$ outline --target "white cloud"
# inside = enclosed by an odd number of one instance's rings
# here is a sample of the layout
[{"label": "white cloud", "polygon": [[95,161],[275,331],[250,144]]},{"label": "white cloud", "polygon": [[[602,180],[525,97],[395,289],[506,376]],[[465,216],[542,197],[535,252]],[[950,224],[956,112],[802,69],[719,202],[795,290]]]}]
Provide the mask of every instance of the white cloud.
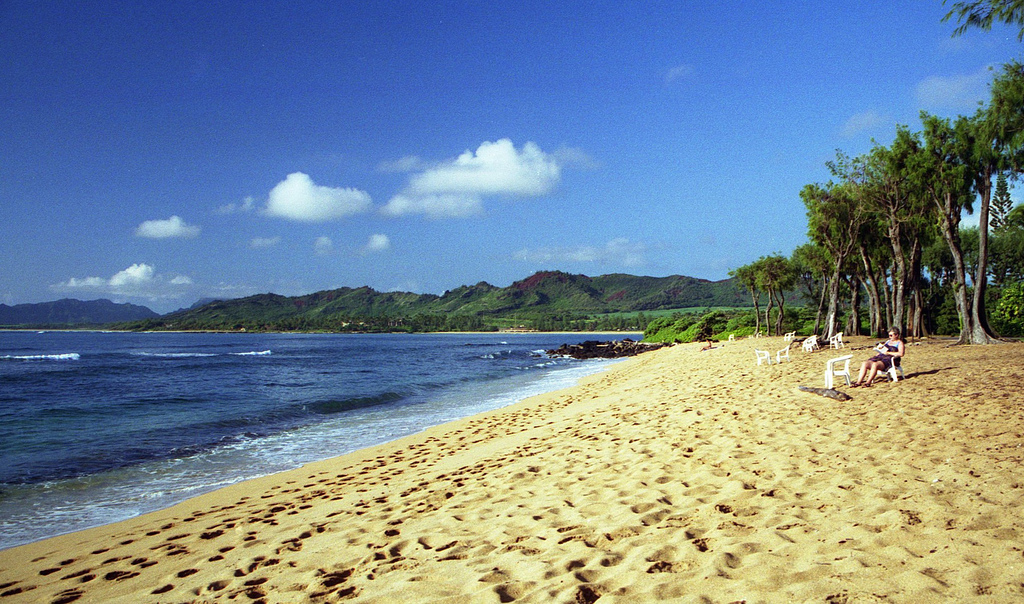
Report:
[{"label": "white cloud", "polygon": [[279,244],[281,240],[281,236],[275,236],[271,237],[257,237],[250,240],[249,247],[252,249],[265,249],[273,247]]},{"label": "white cloud", "polygon": [[483,199],[477,195],[456,194],[438,195],[414,195],[398,194],[391,199],[381,212],[389,216],[398,216],[410,214],[423,214],[430,218],[438,219],[445,218],[463,218],[482,213],[483,207]]},{"label": "white cloud", "polygon": [[407,156],[397,160],[381,162],[378,166],[378,171],[386,173],[405,173],[423,170],[429,167],[427,163],[417,156]]},{"label": "white cloud", "polygon": [[136,236],[148,238],[160,239],[167,238],[193,238],[198,236],[201,230],[199,226],[189,225],[179,217],[175,215],[165,220],[151,220],[143,222],[135,231]]},{"label": "white cloud", "polygon": [[59,292],[84,292],[114,296],[134,297],[147,299],[153,301],[182,297],[193,284],[192,279],[184,275],[177,275],[170,277],[158,274],[154,266],[143,263],[136,263],[123,270],[116,273],[108,279],[97,277],[71,278],[64,282],[51,286],[51,290]]},{"label": "white cloud", "polygon": [[324,236],[319,236],[314,242],[314,252],[318,255],[326,255],[331,253],[334,248],[332,240],[328,237]]},{"label": "white cloud", "polygon": [[76,278],[72,277],[66,283],[57,285],[72,289],[100,289],[107,285],[107,280],[97,277]]},{"label": "white cloud", "polygon": [[860,133],[877,127],[886,123],[887,119],[874,111],[866,111],[854,115],[849,118],[844,125],[841,131],[841,136],[848,138],[852,137]]},{"label": "white cloud", "polygon": [[682,64],[669,69],[666,73],[664,79],[665,84],[669,84],[678,80],[683,79],[692,74],[694,70],[692,66],[688,64]]},{"label": "white cloud", "polygon": [[563,262],[582,263],[591,263],[631,267],[637,267],[646,264],[646,252],[647,248],[644,244],[632,242],[625,238],[616,238],[601,246],[555,247],[520,250],[514,254],[515,259],[523,261],[546,264]]},{"label": "white cloud", "polygon": [[152,282],[155,274],[155,267],[145,264],[134,264],[129,267],[115,274],[109,281],[110,287],[116,290],[121,289],[125,289],[136,288],[147,283]]},{"label": "white cloud", "polygon": [[557,161],[559,165],[564,167],[568,166],[590,170],[601,168],[601,163],[595,159],[589,154],[581,149],[570,147],[561,147],[553,152],[551,155]]},{"label": "white cloud", "polygon": [[390,239],[385,234],[372,234],[363,249],[364,254],[385,252],[390,249],[391,245]]},{"label": "white cloud", "polygon": [[433,218],[464,217],[479,213],[485,196],[499,195],[514,196],[539,196],[549,193],[559,183],[561,170],[558,160],[552,155],[545,153],[533,142],[526,142],[518,151],[509,139],[502,139],[495,142],[483,142],[475,152],[467,150],[455,159],[417,173],[412,176],[407,187],[400,193],[394,196],[381,211],[386,215],[424,214]]},{"label": "white cloud", "polygon": [[916,90],[918,101],[927,110],[946,109],[961,109],[975,107],[989,97],[989,85],[994,73],[986,66],[981,70],[972,74],[966,74],[950,76],[932,76],[927,78],[919,83]]},{"label": "white cloud", "polygon": [[239,203],[231,203],[218,207],[214,213],[226,215],[238,213],[247,213],[252,211],[255,207],[255,198],[248,196]]},{"label": "white cloud", "polygon": [[368,211],[371,205],[370,194],[353,188],[334,188],[316,185],[307,174],[296,172],[289,175],[270,191],[265,213],[270,216],[305,222],[324,222]]}]

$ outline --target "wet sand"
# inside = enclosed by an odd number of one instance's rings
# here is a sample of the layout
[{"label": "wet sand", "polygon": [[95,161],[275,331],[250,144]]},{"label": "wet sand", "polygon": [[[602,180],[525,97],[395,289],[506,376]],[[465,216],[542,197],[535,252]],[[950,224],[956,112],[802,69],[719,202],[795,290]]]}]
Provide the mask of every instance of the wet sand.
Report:
[{"label": "wet sand", "polygon": [[699,344],[681,345],[631,358],[573,388],[530,399],[517,405],[438,427],[396,442],[216,491],[153,514],[0,552],[0,604],[19,602],[748,602],[1014,602],[1024,600],[1024,396],[1024,344],[949,348],[945,340],[908,345],[905,382],[844,390],[854,398],[843,402],[800,391],[798,385],[822,387],[826,359],[853,352],[856,363],[870,356],[873,341],[858,337],[843,351],[791,352],[791,363],[756,366],[754,347],[774,352],[784,346],[781,337],[722,343],[703,353]]}]

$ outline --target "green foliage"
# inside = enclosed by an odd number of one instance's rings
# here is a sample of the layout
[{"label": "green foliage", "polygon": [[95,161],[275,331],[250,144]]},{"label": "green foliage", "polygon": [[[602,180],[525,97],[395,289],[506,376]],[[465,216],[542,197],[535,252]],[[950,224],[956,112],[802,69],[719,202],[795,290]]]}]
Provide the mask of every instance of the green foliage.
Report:
[{"label": "green foliage", "polygon": [[696,322],[697,318],[695,314],[689,313],[685,314],[675,313],[672,315],[658,318],[651,322],[644,331],[644,341],[651,342],[673,342],[677,341],[679,334],[685,331]]},{"label": "green foliage", "polygon": [[237,300],[217,301],[142,323],[138,322],[121,326],[128,329],[369,332],[483,331],[510,328],[549,331],[639,331],[644,329],[654,312],[675,308],[743,305],[746,298],[731,279],[717,282],[680,276],[656,278],[616,274],[594,277],[557,272],[540,272],[503,289],[482,282],[472,286],[463,286],[439,295],[402,292],[378,292],[368,287],[329,290],[292,298],[268,293]]},{"label": "green foliage", "polygon": [[724,339],[731,333],[739,336],[753,333],[754,312],[745,311],[737,312],[711,311],[700,316],[690,313],[661,318],[651,322],[644,334],[644,341],[653,342],[674,342],[685,343],[710,339]]},{"label": "green foliage", "polygon": [[992,318],[997,330],[1005,336],[1024,336],[1024,282],[1017,282],[1003,288],[1000,299]]},{"label": "green foliage", "polygon": [[1006,218],[1013,206],[1008,187],[1007,180],[1005,174],[1000,173],[997,178],[997,183],[991,199],[990,212],[990,226],[997,231],[1006,225]]},{"label": "green foliage", "polygon": [[961,35],[971,28],[977,28],[988,31],[994,23],[1002,23],[1013,26],[1021,26],[1018,36],[1018,41],[1024,40],[1024,4],[1018,0],[968,0],[953,3],[951,10],[943,17],[942,22],[947,21],[955,16],[960,24],[953,32],[954,37]]},{"label": "green foliage", "polygon": [[948,287],[946,295],[941,297],[937,310],[935,311],[933,328],[935,335],[956,335],[960,333],[961,325],[961,320],[956,308],[956,303],[952,293],[952,287]]}]

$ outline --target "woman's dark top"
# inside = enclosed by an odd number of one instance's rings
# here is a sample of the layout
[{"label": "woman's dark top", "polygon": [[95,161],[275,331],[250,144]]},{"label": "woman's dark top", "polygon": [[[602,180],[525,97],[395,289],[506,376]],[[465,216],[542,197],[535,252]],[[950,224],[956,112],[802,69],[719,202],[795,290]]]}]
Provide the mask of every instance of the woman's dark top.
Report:
[{"label": "woman's dark top", "polygon": [[[868,360],[881,362],[883,365],[883,371],[888,371],[894,364],[898,367],[900,357],[896,357],[880,352]],[[888,352],[894,352],[898,351],[898,343],[893,345],[891,340],[884,343],[883,344]]]}]

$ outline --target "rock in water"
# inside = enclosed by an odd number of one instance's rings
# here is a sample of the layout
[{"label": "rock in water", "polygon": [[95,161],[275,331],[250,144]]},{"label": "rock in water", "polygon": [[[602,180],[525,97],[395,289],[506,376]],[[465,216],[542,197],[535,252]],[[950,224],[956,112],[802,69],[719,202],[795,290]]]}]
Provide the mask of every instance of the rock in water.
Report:
[{"label": "rock in water", "polygon": [[546,351],[547,356],[566,356],[577,359],[610,358],[617,358],[633,356],[640,353],[661,348],[668,345],[663,343],[650,343],[636,342],[627,338],[620,341],[586,341],[580,344],[571,345],[565,344],[556,349]]},{"label": "rock in water", "polygon": [[799,386],[799,390],[842,401],[853,400],[849,395],[838,390],[803,386]]}]

